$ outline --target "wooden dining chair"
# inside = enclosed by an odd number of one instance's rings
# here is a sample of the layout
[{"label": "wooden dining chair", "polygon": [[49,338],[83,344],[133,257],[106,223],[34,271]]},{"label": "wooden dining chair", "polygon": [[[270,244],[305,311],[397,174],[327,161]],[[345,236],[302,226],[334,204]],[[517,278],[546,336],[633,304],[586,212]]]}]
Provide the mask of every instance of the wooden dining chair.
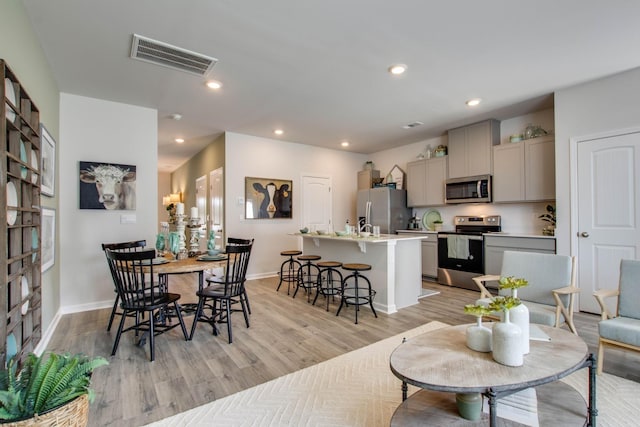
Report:
[{"label": "wooden dining chair", "polygon": [[[193,338],[198,322],[205,322],[211,325],[215,336],[219,334],[215,323],[227,323],[228,342],[233,343],[231,314],[235,311],[242,311],[247,329],[249,325],[249,321],[246,301],[243,297],[244,293],[244,285],[251,249],[251,245],[227,245],[226,250],[227,257],[224,280],[220,282],[213,283],[197,292],[198,304],[189,339]],[[238,302],[242,308],[236,310],[231,307]]]},{"label": "wooden dining chair", "polygon": [[[155,336],[162,334],[178,326],[181,327],[185,340],[189,339],[180,308],[177,302],[182,295],[167,292],[166,286],[158,286],[157,280],[158,276],[153,274],[153,263],[156,253],[154,249],[132,252],[120,252],[107,249],[106,254],[115,278],[116,289],[121,301],[120,305],[123,311],[112,350],[112,357],[116,353],[122,333],[134,329],[137,337],[141,331],[148,335],[150,347],[150,360],[155,361]],[[178,323],[167,322],[164,317],[170,305],[178,320]],[[124,328],[125,321],[130,313],[135,319],[134,325]],[[143,318],[141,314],[149,314]]]},{"label": "wooden dining chair", "polygon": [[[229,237],[226,244],[235,246],[240,245],[246,245],[250,246],[250,253],[255,239],[246,239]],[[247,309],[248,313],[251,314],[251,309],[246,289],[246,277],[243,285],[243,289],[244,289],[242,297],[244,299]],[[219,284],[224,283],[224,277],[216,277],[214,276],[207,279],[208,284]]]},{"label": "wooden dining chair", "polygon": [[[134,241],[115,243],[102,243],[102,250],[106,253],[106,249],[128,252],[136,251],[141,250],[146,246],[146,240],[138,240]],[[115,288],[115,281],[114,272],[110,269],[114,283],[114,291],[116,295],[110,316],[108,324],[107,331],[110,331],[115,315],[122,315],[122,312],[118,311],[118,307],[120,299],[117,292]]]}]

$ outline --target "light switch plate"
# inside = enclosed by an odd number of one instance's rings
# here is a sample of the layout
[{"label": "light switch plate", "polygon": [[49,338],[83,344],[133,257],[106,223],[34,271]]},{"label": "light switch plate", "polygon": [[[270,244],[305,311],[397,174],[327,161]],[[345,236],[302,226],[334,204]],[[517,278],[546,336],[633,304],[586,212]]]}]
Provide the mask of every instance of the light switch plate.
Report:
[{"label": "light switch plate", "polygon": [[123,224],[135,224],[137,221],[136,215],[134,214],[122,214],[120,217],[120,223]]}]

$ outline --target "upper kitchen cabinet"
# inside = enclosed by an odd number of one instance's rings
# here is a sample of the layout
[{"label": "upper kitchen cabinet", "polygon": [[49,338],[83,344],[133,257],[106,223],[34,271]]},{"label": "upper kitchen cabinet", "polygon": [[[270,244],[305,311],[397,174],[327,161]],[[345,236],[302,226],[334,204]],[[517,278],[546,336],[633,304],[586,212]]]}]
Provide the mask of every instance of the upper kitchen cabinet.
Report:
[{"label": "upper kitchen cabinet", "polygon": [[367,170],[358,171],[357,180],[357,186],[358,190],[365,189],[373,188],[373,180],[380,178],[380,170],[365,169]]},{"label": "upper kitchen cabinet", "polygon": [[407,205],[410,207],[444,205],[444,184],[447,177],[447,157],[437,157],[439,158],[425,159],[407,163]]},{"label": "upper kitchen cabinet", "polygon": [[498,120],[490,120],[467,126],[449,130],[448,135],[448,178],[454,178],[490,174],[492,173],[492,146],[499,144],[499,138],[500,128]]},{"label": "upper kitchen cabinet", "polygon": [[555,200],[555,152],[553,135],[526,140],[524,142],[505,144],[493,147],[493,161],[494,165],[493,182],[493,192],[494,202],[509,202]]}]

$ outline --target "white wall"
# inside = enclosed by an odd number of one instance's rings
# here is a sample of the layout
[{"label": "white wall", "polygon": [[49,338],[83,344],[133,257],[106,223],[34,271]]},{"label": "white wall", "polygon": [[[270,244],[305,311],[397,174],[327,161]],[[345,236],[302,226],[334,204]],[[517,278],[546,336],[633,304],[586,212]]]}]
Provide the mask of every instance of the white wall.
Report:
[{"label": "white wall", "polygon": [[[362,169],[367,157],[361,154],[355,154],[344,151],[333,150],[228,132],[225,137],[225,200],[225,223],[227,236],[256,238],[248,273],[250,277],[269,275],[278,270],[283,258],[278,254],[284,250],[301,248],[301,238],[287,235],[301,229],[301,175],[306,174],[319,174],[332,177],[332,218],[337,227],[341,227],[346,218],[355,221],[355,200],[357,184],[357,171]],[[244,198],[244,180],[246,176],[285,179],[293,180],[293,219],[259,220],[244,220],[244,206],[238,203],[238,198]]]},{"label": "white wall", "polygon": [[[157,196],[157,110],[62,93],[60,97],[59,203],[57,219],[60,224],[60,299],[62,312],[75,311],[112,304],[114,297],[113,284],[100,243],[146,239],[149,246],[153,248],[158,219]],[[79,160],[136,165],[137,169],[136,188],[136,211],[79,210],[79,181],[78,174]],[[136,224],[120,224],[121,215],[126,213],[136,215]]]},{"label": "white wall", "polygon": [[640,67],[629,71],[559,91],[555,95],[556,149],[556,186],[558,225],[556,232],[558,245],[558,253],[576,255],[577,249],[572,247],[570,202],[575,196],[571,194],[570,181],[571,172],[569,154],[570,139],[585,136],[592,136],[600,133],[640,126],[640,105],[637,98],[640,81]]}]

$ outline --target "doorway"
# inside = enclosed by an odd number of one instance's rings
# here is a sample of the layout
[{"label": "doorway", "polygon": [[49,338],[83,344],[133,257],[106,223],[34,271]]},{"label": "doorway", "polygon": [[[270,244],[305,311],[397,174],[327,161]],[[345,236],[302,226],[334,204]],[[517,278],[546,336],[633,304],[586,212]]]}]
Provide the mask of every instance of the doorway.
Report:
[{"label": "doorway", "polygon": [[307,227],[313,230],[323,229],[331,232],[333,226],[331,218],[332,207],[331,186],[331,178],[327,176],[309,175],[304,175],[301,177],[302,187],[301,197],[302,203],[302,211],[300,228]]},{"label": "doorway", "polygon": [[[572,141],[572,149],[575,149],[577,170],[574,175],[574,186],[577,196],[572,232],[574,247],[577,247],[578,267],[578,281],[580,288],[580,310],[593,313],[599,313],[600,309],[592,293],[599,289],[618,289],[620,259],[637,259],[640,252],[640,183],[637,178],[640,174],[640,131],[635,130]],[[615,310],[615,302],[612,297],[610,309]]]}]

